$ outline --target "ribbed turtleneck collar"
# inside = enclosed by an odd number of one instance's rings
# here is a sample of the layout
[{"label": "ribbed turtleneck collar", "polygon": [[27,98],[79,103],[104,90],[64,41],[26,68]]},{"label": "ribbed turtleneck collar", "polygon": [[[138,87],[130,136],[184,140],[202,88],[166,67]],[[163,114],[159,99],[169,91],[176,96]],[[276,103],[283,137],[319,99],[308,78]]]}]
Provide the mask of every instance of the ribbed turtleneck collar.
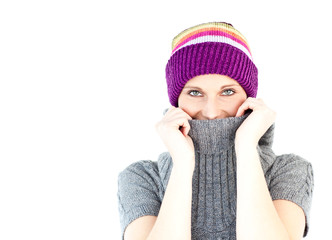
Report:
[{"label": "ribbed turtleneck collar", "polygon": [[[189,120],[190,127],[189,135],[193,140],[196,156],[196,169],[202,162],[201,158],[203,155],[209,159],[214,157],[223,153],[229,153],[228,157],[219,159],[223,162],[231,162],[236,159],[235,155],[234,146],[235,135],[237,130],[244,121],[250,114],[249,112],[243,116],[212,120]],[[275,157],[272,147],[274,132],[274,123],[260,139],[257,148],[263,169],[265,173],[270,168],[274,161]],[[167,183],[169,178],[171,167],[172,169],[172,162],[170,154],[166,152],[159,157],[158,164],[161,174],[161,178]],[[208,160],[205,162],[210,168],[214,169],[219,160],[215,161]]]},{"label": "ribbed turtleneck collar", "polygon": [[234,144],[235,135],[236,131],[249,114],[247,114],[241,117],[233,117],[221,119],[209,120],[189,120],[190,127],[189,135],[192,139],[194,143],[195,150],[201,153],[217,153],[227,149],[231,148]]},{"label": "ribbed turtleneck collar", "polygon": [[[218,153],[224,150],[231,148],[234,146],[235,135],[237,130],[244,121],[251,113],[247,113],[240,117],[231,117],[222,119],[208,120],[189,120],[190,127],[189,136],[193,139],[195,149],[197,152],[209,154]],[[274,125],[272,125],[262,137],[259,142],[259,146],[262,145],[271,147],[273,140]]]}]

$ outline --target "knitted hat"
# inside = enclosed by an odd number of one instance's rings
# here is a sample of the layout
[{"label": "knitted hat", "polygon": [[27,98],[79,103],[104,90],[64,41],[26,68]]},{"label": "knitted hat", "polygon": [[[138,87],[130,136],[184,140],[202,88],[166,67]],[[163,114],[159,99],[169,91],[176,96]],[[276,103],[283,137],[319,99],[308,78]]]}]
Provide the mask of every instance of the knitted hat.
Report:
[{"label": "knitted hat", "polygon": [[247,94],[247,97],[256,97],[258,85],[258,71],[253,62],[251,53],[247,42],[243,35],[234,28],[231,24],[220,22],[213,22],[198,25],[190,28],[183,31],[174,38],[172,44],[172,54],[166,65],[166,77],[170,102],[173,106],[178,107],[178,98],[187,81],[198,75],[211,74],[219,74],[228,76],[238,82],[243,88]]}]

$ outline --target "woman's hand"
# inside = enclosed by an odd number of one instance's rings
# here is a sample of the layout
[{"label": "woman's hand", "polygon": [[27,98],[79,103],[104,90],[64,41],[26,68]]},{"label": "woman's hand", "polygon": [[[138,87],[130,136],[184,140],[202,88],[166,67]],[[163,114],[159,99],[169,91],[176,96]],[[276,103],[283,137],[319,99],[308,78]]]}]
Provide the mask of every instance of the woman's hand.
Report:
[{"label": "woman's hand", "polygon": [[192,119],[189,115],[180,108],[170,107],[161,121],[156,124],[156,129],[167,148],[170,153],[172,157],[173,163],[176,166],[180,165],[184,167],[194,167],[195,160],[194,146],[192,140],[188,135],[190,128],[188,120]]},{"label": "woman's hand", "polygon": [[266,106],[263,100],[249,97],[239,108],[237,112],[236,117],[240,117],[240,116],[244,115],[245,111],[249,109],[254,110],[241,125],[238,129],[236,133],[236,137],[235,142],[238,144],[252,144],[256,147],[260,138],[261,138],[268,129],[275,121],[276,117],[276,113],[272,110]]}]

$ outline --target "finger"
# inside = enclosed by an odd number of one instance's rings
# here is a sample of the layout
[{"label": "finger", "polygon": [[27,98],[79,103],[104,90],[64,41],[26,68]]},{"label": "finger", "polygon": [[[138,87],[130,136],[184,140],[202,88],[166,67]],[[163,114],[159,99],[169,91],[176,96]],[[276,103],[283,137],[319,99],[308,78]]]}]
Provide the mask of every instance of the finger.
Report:
[{"label": "finger", "polygon": [[256,99],[249,97],[249,99],[248,97],[239,108],[236,114],[236,117],[239,117],[244,115],[246,110],[251,109],[253,110],[255,106],[255,103],[253,103],[257,100]]},{"label": "finger", "polygon": [[174,114],[173,117],[180,117],[178,118],[182,117],[186,118],[188,120],[192,120],[191,116],[183,110],[180,108],[176,108],[171,112]]},{"label": "finger", "polygon": [[190,127],[188,120],[191,120],[191,117],[187,114],[181,110],[175,109],[174,109],[165,116],[163,121],[169,126],[173,128],[179,129],[184,135],[187,135],[189,131]]},{"label": "finger", "polygon": [[185,112],[185,116],[186,115],[188,120],[192,120],[192,118],[186,111],[181,108],[179,108],[184,114]]},{"label": "finger", "polygon": [[190,130],[190,125],[187,119],[186,121],[184,121],[182,126],[181,127],[181,131],[184,136],[188,136],[188,134]]},{"label": "finger", "polygon": [[193,119],[185,112],[181,109],[176,109],[173,111],[173,115],[171,117],[171,121],[177,126],[184,136],[187,136],[189,132],[190,128],[190,126],[188,120],[189,120]]},{"label": "finger", "polygon": [[171,126],[176,127],[174,128],[179,129],[184,136],[187,136],[189,132],[190,128],[190,126],[188,120],[192,120],[191,116],[185,112],[185,111],[180,108],[177,108],[173,106],[171,106],[166,113],[164,117],[164,121],[168,122],[168,125]]},{"label": "finger", "polygon": [[167,109],[165,109],[164,114],[164,115],[168,114],[172,111],[174,111],[172,110],[176,108],[173,106],[171,106]]},{"label": "finger", "polygon": [[188,134],[190,130],[190,125],[188,121],[188,120],[192,120],[192,117],[183,110],[181,109],[180,108],[181,116],[182,117],[186,118],[185,119],[182,126],[182,134],[183,132],[184,136],[188,136]]},{"label": "finger", "polygon": [[245,112],[248,108],[248,103],[245,101],[238,109],[237,114],[236,112],[236,117],[240,117],[244,115]]},{"label": "finger", "polygon": [[192,117],[187,113],[181,109],[181,110],[184,114],[185,116],[188,120],[192,120]]}]

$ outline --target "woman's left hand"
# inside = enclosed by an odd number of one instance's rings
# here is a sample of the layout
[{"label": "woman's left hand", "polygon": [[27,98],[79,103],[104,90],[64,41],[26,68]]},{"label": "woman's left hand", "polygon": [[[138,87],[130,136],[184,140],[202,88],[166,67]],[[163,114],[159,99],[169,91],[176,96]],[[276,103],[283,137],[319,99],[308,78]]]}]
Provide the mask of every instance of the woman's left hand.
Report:
[{"label": "woman's left hand", "polygon": [[262,99],[258,99],[249,97],[239,108],[237,112],[236,117],[240,117],[240,116],[244,115],[245,111],[249,109],[253,110],[251,114],[247,118],[241,125],[238,129],[236,133],[236,143],[252,144],[255,146],[257,145],[259,140],[273,123],[274,123],[276,118],[276,114],[273,110],[266,106]]}]

